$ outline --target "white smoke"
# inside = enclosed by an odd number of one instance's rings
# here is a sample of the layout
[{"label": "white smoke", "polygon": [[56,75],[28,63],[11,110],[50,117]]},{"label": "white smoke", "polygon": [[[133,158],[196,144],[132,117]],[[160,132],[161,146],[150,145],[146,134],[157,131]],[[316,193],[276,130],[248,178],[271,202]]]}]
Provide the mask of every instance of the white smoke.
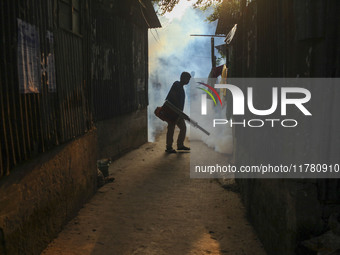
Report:
[{"label": "white smoke", "polygon": [[[159,18],[163,27],[156,30],[150,30],[149,35],[149,96],[148,119],[148,140],[151,142],[155,141],[155,137],[166,127],[166,123],[155,117],[154,112],[157,106],[162,106],[169,90],[174,82],[179,80],[180,75],[184,70],[190,73],[195,77],[208,77],[211,69],[211,50],[210,37],[193,37],[192,34],[211,35],[215,33],[216,23],[208,23],[205,19],[210,13],[191,8],[192,3],[185,0],[181,0],[171,13],[165,15]],[[230,140],[229,131],[221,130],[223,138],[216,141],[212,141],[217,138],[200,136],[202,140],[219,151],[225,153],[231,152],[222,140]],[[186,102],[184,111],[189,115],[190,97],[188,86],[191,86],[192,82],[187,86],[185,86],[186,94]],[[223,43],[223,38],[220,40],[215,38],[216,45]],[[201,132],[192,128],[188,128],[188,132]],[[229,132],[228,134],[222,132]]]},{"label": "white smoke", "polygon": [[216,106],[212,100],[207,99],[207,115],[201,115],[201,99],[202,91],[198,90],[197,81],[202,81],[206,83],[212,83],[199,79],[195,79],[191,87],[190,93],[191,99],[190,108],[190,117],[197,122],[205,129],[211,134],[208,136],[204,134],[199,130],[195,128],[191,128],[190,135],[190,140],[200,140],[216,151],[225,154],[233,154],[233,140],[232,129],[229,124],[221,125],[216,125],[216,127],[213,127],[213,119],[226,119],[226,103],[225,98],[220,94],[222,102],[223,108],[219,103],[216,98],[217,103]]}]

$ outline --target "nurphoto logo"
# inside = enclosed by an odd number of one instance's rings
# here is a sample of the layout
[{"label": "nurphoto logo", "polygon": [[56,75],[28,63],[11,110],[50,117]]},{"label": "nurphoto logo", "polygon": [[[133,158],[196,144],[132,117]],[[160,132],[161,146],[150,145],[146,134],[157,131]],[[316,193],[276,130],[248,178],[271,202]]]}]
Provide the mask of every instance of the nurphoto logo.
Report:
[{"label": "nurphoto logo", "polygon": [[[279,89],[280,91],[280,116],[287,116],[287,105],[293,105],[299,109],[305,116],[312,116],[311,112],[303,105],[311,100],[311,94],[308,89],[299,87],[284,87],[280,88],[276,87],[272,87],[272,103],[269,109],[255,109],[253,101],[253,87],[247,87],[247,106],[249,111],[253,114],[259,116],[270,116],[277,110],[279,103]],[[241,121],[236,122],[232,119],[229,120],[225,119],[213,119],[213,128],[217,125],[225,125],[229,123],[231,126],[236,125],[240,125],[244,127],[263,127],[266,123],[273,127],[278,123],[280,123],[282,127],[296,127],[299,122],[295,119],[281,119],[267,118],[265,119],[250,119],[248,120],[244,119]],[[234,116],[238,115],[240,116],[245,115],[245,96],[242,90],[237,86],[229,84],[216,84],[214,88],[220,89],[227,89],[231,94],[233,101],[232,113]],[[201,115],[207,115],[207,95],[210,95],[216,106],[216,101],[211,92],[203,88],[198,88],[207,93],[201,95]],[[209,85],[201,82],[198,83],[210,89],[217,97],[222,107],[222,101],[217,91]],[[293,95],[298,95],[298,97],[293,97]]]}]

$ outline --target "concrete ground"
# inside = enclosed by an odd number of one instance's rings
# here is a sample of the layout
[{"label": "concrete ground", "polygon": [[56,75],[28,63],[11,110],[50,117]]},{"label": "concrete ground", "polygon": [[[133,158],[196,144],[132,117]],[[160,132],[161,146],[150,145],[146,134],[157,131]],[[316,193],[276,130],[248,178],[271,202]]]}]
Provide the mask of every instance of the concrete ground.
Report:
[{"label": "concrete ground", "polygon": [[265,253],[251,226],[245,216],[245,210],[240,200],[239,194],[223,189],[216,180],[208,179],[190,179],[189,174],[190,153],[167,154],[164,152],[165,136],[163,135],[154,143],[148,143],[126,155],[111,164],[109,171],[116,181],[106,185],[98,190],[97,194],[80,211],[77,217],[72,220],[42,254],[47,255],[58,254],[73,255],[126,255],[135,254],[160,255],[167,254],[180,255],[199,254],[264,255]]}]

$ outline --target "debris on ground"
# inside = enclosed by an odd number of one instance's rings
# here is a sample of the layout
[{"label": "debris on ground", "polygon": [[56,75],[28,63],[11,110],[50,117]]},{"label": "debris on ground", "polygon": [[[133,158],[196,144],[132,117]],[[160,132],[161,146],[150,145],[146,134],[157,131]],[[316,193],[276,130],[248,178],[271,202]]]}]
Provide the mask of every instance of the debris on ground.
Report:
[{"label": "debris on ground", "polygon": [[320,236],[314,237],[308,240],[301,242],[300,250],[300,254],[321,255],[340,255],[340,213],[335,213],[330,216],[328,222],[330,230]]}]

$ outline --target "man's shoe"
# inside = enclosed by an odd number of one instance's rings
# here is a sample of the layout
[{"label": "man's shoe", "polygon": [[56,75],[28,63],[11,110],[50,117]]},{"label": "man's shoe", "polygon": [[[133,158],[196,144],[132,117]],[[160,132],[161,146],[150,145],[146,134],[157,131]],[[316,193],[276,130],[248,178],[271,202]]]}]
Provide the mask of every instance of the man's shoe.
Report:
[{"label": "man's shoe", "polygon": [[169,148],[165,150],[165,152],[170,153],[176,153],[176,149],[175,151],[173,148]]},{"label": "man's shoe", "polygon": [[178,147],[178,151],[179,150],[189,151],[190,149],[191,148],[184,146],[180,146],[182,147]]}]

